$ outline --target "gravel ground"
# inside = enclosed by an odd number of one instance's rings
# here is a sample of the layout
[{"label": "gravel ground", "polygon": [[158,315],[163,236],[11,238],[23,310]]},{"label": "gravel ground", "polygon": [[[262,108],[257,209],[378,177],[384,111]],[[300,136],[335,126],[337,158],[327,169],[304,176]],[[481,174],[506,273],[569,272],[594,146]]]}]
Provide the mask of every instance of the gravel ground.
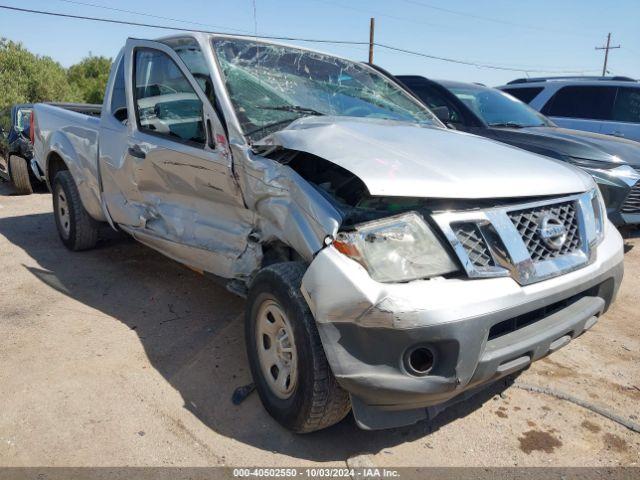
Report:
[{"label": "gravel ground", "polygon": [[[600,415],[568,401],[501,383],[446,411],[432,422],[392,431],[360,432],[350,417],[334,428],[300,437],[282,429],[264,412],[255,393],[237,407],[230,402],[234,389],[250,382],[242,336],[243,301],[201,276],[128,239],[113,236],[93,251],[73,254],[64,249],[55,232],[49,193],[19,198],[6,183],[0,185],[0,457],[1,466],[257,466],[358,465],[386,467],[411,466],[604,466],[640,464],[640,435]],[[640,424],[640,291],[640,235],[631,232],[626,240],[626,276],[616,304],[591,331],[521,374],[517,382],[552,388],[598,406]]]}]

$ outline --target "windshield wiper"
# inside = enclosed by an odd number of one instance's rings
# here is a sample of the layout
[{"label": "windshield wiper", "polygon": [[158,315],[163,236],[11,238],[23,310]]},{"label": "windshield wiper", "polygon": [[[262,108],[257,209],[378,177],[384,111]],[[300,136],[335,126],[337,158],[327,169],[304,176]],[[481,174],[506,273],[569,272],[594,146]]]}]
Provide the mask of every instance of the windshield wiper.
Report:
[{"label": "windshield wiper", "polygon": [[495,127],[500,128],[502,127],[507,128],[525,128],[525,126],[514,122],[498,122],[496,123],[491,123],[487,124],[491,127]]},{"label": "windshield wiper", "polygon": [[310,108],[294,105],[277,105],[275,106],[257,106],[257,108],[266,110],[283,111],[299,113],[310,115],[322,116],[326,114]]},{"label": "windshield wiper", "polygon": [[[280,105],[278,106],[257,106],[256,108],[268,110],[284,111],[288,111],[296,113],[300,113],[304,116],[324,116],[325,114],[316,110],[294,105]],[[281,125],[288,125],[298,118],[291,118],[277,121],[263,125],[245,133],[245,135],[250,136],[258,132],[280,126]]]}]

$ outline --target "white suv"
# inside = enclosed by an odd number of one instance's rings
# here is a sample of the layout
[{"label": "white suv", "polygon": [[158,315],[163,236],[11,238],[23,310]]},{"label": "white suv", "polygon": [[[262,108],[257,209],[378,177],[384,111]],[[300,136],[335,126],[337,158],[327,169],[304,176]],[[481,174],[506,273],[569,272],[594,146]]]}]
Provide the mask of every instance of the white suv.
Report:
[{"label": "white suv", "polygon": [[640,82],[627,77],[556,77],[554,78],[542,78],[518,79],[498,88],[523,101],[550,118],[561,127],[588,131],[622,137],[640,142]]}]

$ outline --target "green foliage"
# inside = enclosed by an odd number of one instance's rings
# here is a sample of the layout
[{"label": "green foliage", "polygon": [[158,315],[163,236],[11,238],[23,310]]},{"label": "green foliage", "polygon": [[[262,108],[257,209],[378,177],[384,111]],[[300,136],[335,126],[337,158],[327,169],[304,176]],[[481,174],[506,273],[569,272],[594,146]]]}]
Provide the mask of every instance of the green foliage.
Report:
[{"label": "green foliage", "polygon": [[29,51],[21,44],[2,38],[0,42],[0,110],[6,109],[17,103],[58,102],[69,102],[102,103],[105,88],[110,68],[111,60],[103,57],[89,56],[67,70],[49,57],[35,55]]},{"label": "green foliage", "polygon": [[103,57],[90,56],[85,58],[79,63],[71,67],[68,71],[68,79],[70,84],[75,90],[79,92],[83,102],[101,104],[103,100],[106,84],[108,79],[112,61],[109,58]]},{"label": "green foliage", "polygon": [[67,73],[62,66],[48,57],[37,56],[31,53],[20,44],[2,38],[0,42],[0,108],[9,107],[13,104],[20,103],[50,101],[76,101],[80,99],[72,89],[67,80]]}]

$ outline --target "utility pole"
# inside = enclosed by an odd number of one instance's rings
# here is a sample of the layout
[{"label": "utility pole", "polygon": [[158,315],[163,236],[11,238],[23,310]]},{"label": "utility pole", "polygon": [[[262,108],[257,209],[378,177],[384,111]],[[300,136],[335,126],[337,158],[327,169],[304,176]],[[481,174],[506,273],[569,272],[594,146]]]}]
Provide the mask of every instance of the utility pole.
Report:
[{"label": "utility pole", "polygon": [[370,20],[370,29],[369,50],[369,63],[373,65],[374,59],[374,42],[375,22],[375,18],[371,17]]},{"label": "utility pole", "polygon": [[607,70],[608,58],[609,50],[622,48],[621,47],[620,45],[614,46],[610,46],[611,37],[611,33],[608,33],[607,38],[606,46],[602,47],[595,47],[596,50],[605,50],[605,54],[604,61],[602,76],[606,76]]},{"label": "utility pole", "polygon": [[253,13],[254,25],[254,34],[257,35],[258,33],[258,28],[257,13],[256,0],[252,0]]}]

